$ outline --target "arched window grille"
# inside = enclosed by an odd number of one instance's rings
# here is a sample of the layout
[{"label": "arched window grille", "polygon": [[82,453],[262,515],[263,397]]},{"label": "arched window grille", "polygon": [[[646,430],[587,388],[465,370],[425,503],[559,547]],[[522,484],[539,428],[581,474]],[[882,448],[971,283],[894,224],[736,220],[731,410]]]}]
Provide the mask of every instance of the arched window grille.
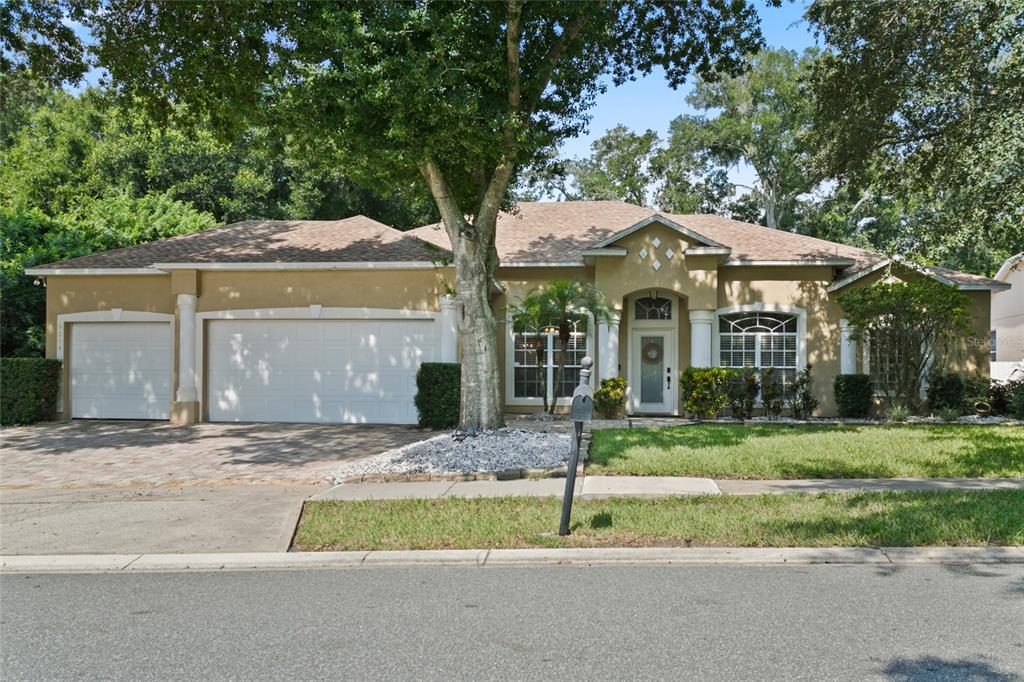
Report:
[{"label": "arched window grille", "polygon": [[635,312],[634,316],[636,320],[672,320],[672,303],[670,299],[658,297],[642,297],[635,300]]},{"label": "arched window grille", "polygon": [[719,316],[720,366],[732,368],[774,368],[783,385],[784,392],[787,396],[797,371],[797,331],[798,325],[797,316],[793,314],[769,312],[742,312]]}]

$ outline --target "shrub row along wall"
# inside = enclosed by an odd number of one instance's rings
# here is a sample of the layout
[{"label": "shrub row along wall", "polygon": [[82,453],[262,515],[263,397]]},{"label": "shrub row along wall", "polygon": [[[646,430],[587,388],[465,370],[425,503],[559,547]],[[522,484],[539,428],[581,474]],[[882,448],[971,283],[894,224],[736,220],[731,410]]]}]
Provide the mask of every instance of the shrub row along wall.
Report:
[{"label": "shrub row along wall", "polygon": [[61,375],[61,362],[55,359],[41,358],[3,358],[0,362],[0,423],[5,425],[18,424],[26,424],[54,418]]}]

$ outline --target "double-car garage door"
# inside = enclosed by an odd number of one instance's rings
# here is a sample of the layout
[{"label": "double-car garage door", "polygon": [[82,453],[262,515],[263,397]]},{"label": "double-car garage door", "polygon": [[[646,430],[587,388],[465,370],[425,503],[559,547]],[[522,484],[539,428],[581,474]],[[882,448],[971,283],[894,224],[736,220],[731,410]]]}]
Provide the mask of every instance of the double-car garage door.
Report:
[{"label": "double-car garage door", "polygon": [[[415,376],[420,363],[438,358],[437,324],[429,319],[365,319],[210,320],[206,329],[204,390],[209,421],[264,421],[322,423],[416,423]],[[73,417],[166,419],[170,410],[172,357],[169,323],[75,323],[72,332],[71,373],[71,408]]]}]

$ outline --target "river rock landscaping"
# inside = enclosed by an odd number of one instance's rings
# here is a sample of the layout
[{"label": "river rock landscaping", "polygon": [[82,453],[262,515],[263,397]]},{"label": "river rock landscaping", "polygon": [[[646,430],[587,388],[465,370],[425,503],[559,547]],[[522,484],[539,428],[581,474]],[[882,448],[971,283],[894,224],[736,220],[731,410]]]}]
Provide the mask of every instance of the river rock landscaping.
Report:
[{"label": "river rock landscaping", "polygon": [[344,482],[360,476],[364,477],[425,474],[423,475],[471,474],[478,472],[504,472],[512,470],[551,470],[565,467],[570,449],[570,436],[566,433],[554,433],[521,429],[504,428],[472,435],[459,431],[444,434],[384,452],[378,455],[345,466],[334,474],[335,482]]}]

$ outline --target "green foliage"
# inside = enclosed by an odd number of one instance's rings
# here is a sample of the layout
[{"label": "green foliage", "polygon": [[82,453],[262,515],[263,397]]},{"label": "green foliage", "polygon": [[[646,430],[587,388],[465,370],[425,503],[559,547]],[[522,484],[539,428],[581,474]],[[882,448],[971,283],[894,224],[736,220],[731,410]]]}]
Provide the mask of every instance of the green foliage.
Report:
[{"label": "green foliage", "polygon": [[905,406],[899,403],[895,403],[888,409],[887,416],[890,421],[899,422],[904,422],[909,418],[911,411]]},{"label": "green foliage", "polygon": [[870,376],[866,374],[840,374],[835,377],[834,384],[834,395],[837,406],[838,416],[842,418],[866,418],[870,416],[873,404],[873,389]]},{"label": "green foliage", "polygon": [[761,370],[760,375],[761,397],[762,405],[765,415],[770,420],[777,419],[781,413],[784,406],[784,395],[783,386],[780,378],[773,367],[769,367]]},{"label": "green foliage", "polygon": [[727,388],[734,375],[729,369],[715,367],[709,368],[688,367],[682,374],[680,384],[682,398],[686,412],[699,419],[704,418],[714,418],[723,410],[728,403],[728,397]]},{"label": "green foliage", "polygon": [[964,404],[966,395],[964,381],[959,373],[941,373],[932,377],[929,383],[927,391],[927,403],[929,408],[933,413],[937,414],[945,410],[955,410],[959,413]]},{"label": "green foliage", "polygon": [[[572,331],[586,329],[590,316],[597,322],[609,321],[613,313],[602,290],[591,282],[580,280],[567,280],[555,279],[531,291],[513,310],[514,317],[518,312],[524,317],[520,327],[525,331],[524,325],[534,325],[537,330],[547,327],[557,328],[559,341],[558,366],[553,385],[562,386]],[[557,394],[548,409],[553,414],[558,401]]]},{"label": "green foliage", "polygon": [[52,418],[55,411],[61,376],[61,362],[55,359],[39,358],[1,358],[0,363],[0,423],[5,425],[16,424],[27,424]]},{"label": "green foliage", "polygon": [[608,419],[613,418],[621,414],[625,404],[627,383],[624,377],[614,377],[601,380],[600,386],[594,393],[594,403],[595,409]]},{"label": "green foliage", "polygon": [[[813,132],[809,142],[818,152],[818,165],[829,177],[850,178],[857,187],[872,186],[876,194],[900,197],[907,209],[909,227],[923,240],[907,243],[916,251],[942,263],[991,273],[1003,258],[1024,248],[1024,171],[1024,78],[1024,34],[1020,1],[865,2],[817,1],[809,6],[806,17],[822,36],[827,49],[813,66],[809,84],[815,106]],[[924,204],[920,213],[913,206]]]},{"label": "green foliage", "polygon": [[414,400],[418,413],[418,421],[421,426],[433,429],[445,429],[454,427],[459,423],[461,368],[458,363],[425,363],[421,364],[416,376],[417,392]]},{"label": "green foliage", "polygon": [[570,198],[588,200],[620,200],[643,206],[648,205],[647,194],[653,179],[649,162],[658,142],[658,136],[654,131],[648,130],[641,134],[631,132],[624,125],[617,125],[591,144],[592,155],[585,159],[578,159],[571,163],[569,168],[577,189]]},{"label": "green foliage", "polygon": [[966,412],[974,412],[976,408],[976,403],[982,402],[988,404],[993,410],[992,381],[988,378],[975,375],[964,378],[964,394],[963,407]]},{"label": "green foliage", "polygon": [[1004,415],[1017,418],[1024,419],[1024,380],[1017,379],[1004,382],[992,381],[990,387],[989,400],[995,415]]},{"label": "green foliage", "polygon": [[908,281],[898,281],[890,270],[889,276],[869,286],[857,287],[839,296],[838,301],[854,330],[855,339],[869,342],[874,353],[899,359],[892,364],[893,375],[878,383],[883,395],[913,411],[919,403],[920,387],[926,368],[930,366],[940,373],[946,364],[942,354],[957,337],[969,330],[969,299],[966,295],[928,277],[911,272]]},{"label": "green foliage", "polygon": [[83,200],[76,211],[51,218],[38,209],[27,209],[21,205],[0,209],[0,237],[3,249],[0,264],[0,298],[3,302],[0,335],[0,350],[4,355],[21,356],[42,355],[44,342],[45,288],[34,285],[34,279],[23,274],[24,268],[92,253],[207,229],[215,225],[213,217],[196,211],[188,205],[161,195],[149,195],[139,198],[118,194],[100,198]]},{"label": "green foliage", "polygon": [[752,368],[731,371],[731,377],[726,387],[727,400],[733,417],[743,420],[748,420],[753,417],[754,405],[760,390],[760,385],[757,370]]},{"label": "green foliage", "polygon": [[947,408],[949,407],[938,410],[937,414],[943,421],[949,423],[957,421],[961,415],[961,410],[958,408]]},{"label": "green foliage", "polygon": [[798,419],[809,419],[820,403],[812,394],[812,379],[811,375],[812,365],[808,364],[805,369],[797,373],[794,381],[790,389],[789,403],[793,418]]},{"label": "green foliage", "polygon": [[[770,227],[787,227],[791,224],[798,197],[812,189],[818,183],[810,171],[810,150],[805,139],[811,121],[812,103],[800,90],[799,83],[815,56],[811,51],[801,56],[787,49],[762,50],[749,58],[749,69],[740,75],[698,80],[687,102],[696,109],[715,112],[712,117],[700,116],[681,117],[672,122],[669,151],[661,164],[672,169],[672,176],[685,178],[684,167],[705,178],[714,170],[724,171],[742,162],[751,166],[757,175],[757,181],[749,193],[760,213],[760,222]],[[668,183],[661,193],[663,198],[679,204],[677,188]]]}]

